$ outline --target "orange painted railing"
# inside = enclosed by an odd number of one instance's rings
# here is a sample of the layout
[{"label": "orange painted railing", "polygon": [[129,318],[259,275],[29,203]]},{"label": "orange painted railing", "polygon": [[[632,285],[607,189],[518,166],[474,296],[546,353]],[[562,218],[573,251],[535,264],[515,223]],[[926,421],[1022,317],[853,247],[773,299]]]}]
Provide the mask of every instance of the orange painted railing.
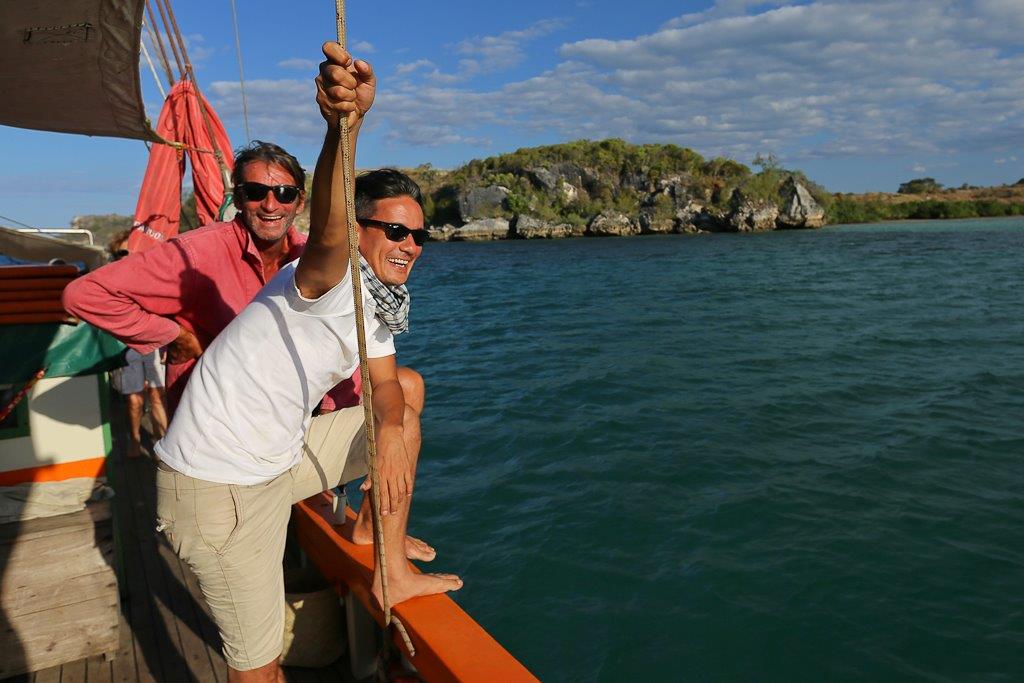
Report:
[{"label": "orange painted railing", "polygon": [[62,481],[68,479],[82,477],[97,477],[104,474],[106,457],[44,465],[21,469],[0,472],[0,486],[11,486],[28,482],[39,482]]},{"label": "orange painted railing", "polygon": [[[392,611],[404,623],[417,654],[411,658],[396,634],[395,642],[427,683],[458,681],[499,681],[506,683],[521,681],[538,681],[535,677],[449,597],[438,595],[412,599],[395,606]],[[383,615],[373,604],[370,597],[373,557],[373,546],[360,546],[343,539],[334,523],[331,494],[325,492],[293,506],[293,522],[298,541],[304,552],[329,582],[354,594],[379,623],[383,623]]]}]

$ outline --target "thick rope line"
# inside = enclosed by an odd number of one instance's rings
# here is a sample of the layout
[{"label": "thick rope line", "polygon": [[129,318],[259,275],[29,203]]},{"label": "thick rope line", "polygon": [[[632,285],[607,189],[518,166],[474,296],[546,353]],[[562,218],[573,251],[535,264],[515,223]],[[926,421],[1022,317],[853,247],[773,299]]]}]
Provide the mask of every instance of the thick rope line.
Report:
[{"label": "thick rope line", "polygon": [[[217,142],[201,90],[197,81],[193,67],[186,53],[186,47],[169,0],[163,0],[173,31],[172,46],[175,39],[178,43],[185,65],[185,73],[191,81],[197,93],[199,108],[207,134],[213,144]],[[214,147],[214,155],[220,169],[225,192],[230,185],[230,172],[224,159],[223,154],[219,148]],[[161,0],[157,0],[159,5]]]},{"label": "thick rope line", "polygon": [[171,30],[171,26],[166,14],[164,4],[159,0],[155,0],[163,22],[164,32],[168,37],[172,52],[178,67],[179,78],[184,78],[186,72],[183,63],[183,58],[178,52],[177,45],[175,41]]},{"label": "thick rope line", "polygon": [[[376,560],[381,578],[382,606],[384,614],[384,627],[394,623],[411,655],[415,657],[415,649],[403,624],[392,615],[388,587],[385,541],[382,519],[380,494],[381,490],[380,475],[378,468],[374,418],[372,404],[372,389],[367,360],[366,336],[364,322],[361,275],[359,266],[358,231],[355,215],[353,163],[347,116],[341,114],[340,121],[342,174],[344,183],[347,217],[350,275],[352,282],[362,389],[362,398],[367,445],[367,457],[373,505],[373,518],[376,541]],[[345,0],[335,0],[338,42],[344,49],[347,45],[347,34]],[[384,637],[385,647],[392,646],[391,639]]]},{"label": "thick rope line", "polygon": [[168,83],[168,87],[173,87],[174,83],[173,74],[171,70],[163,40],[156,25],[150,0],[146,0],[145,4],[145,8],[147,20],[143,22],[150,37],[151,44],[157,48]]},{"label": "thick rope line", "polygon": [[34,375],[12,399],[7,406],[0,410],[0,422],[6,419],[39,380],[45,375],[46,369],[41,367]]}]

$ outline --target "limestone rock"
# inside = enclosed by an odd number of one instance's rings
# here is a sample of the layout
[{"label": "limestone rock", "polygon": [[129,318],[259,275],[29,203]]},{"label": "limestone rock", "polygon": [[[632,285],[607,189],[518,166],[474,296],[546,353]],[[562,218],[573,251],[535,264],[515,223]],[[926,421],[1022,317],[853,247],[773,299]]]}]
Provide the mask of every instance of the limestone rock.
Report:
[{"label": "limestone rock", "polygon": [[557,178],[566,182],[576,187],[583,187],[583,176],[582,169],[571,163],[566,162],[556,164],[551,167],[551,171]]},{"label": "limestone rock", "polygon": [[509,220],[502,218],[487,218],[472,221],[456,229],[451,236],[451,241],[487,241],[507,239],[509,235]]},{"label": "limestone rock", "polygon": [[788,229],[811,228],[821,228],[825,223],[825,211],[816,201],[807,189],[791,176],[782,187],[781,192],[783,199],[783,209],[777,219],[778,227]]},{"label": "limestone rock", "polygon": [[673,232],[675,228],[675,221],[674,217],[659,217],[654,212],[647,210],[641,210],[639,217],[640,234],[665,234]]},{"label": "limestone rock", "polygon": [[552,224],[545,222],[538,218],[526,215],[517,215],[513,221],[510,233],[510,238],[521,239],[540,239],[555,238],[578,237],[583,235],[585,229],[580,226],[574,226],[568,223]]},{"label": "limestone rock", "polygon": [[445,242],[450,241],[457,229],[450,224],[446,224],[439,227],[432,227],[430,230],[430,240],[437,242]]},{"label": "limestone rock", "polygon": [[543,167],[533,167],[525,169],[525,174],[532,184],[539,189],[550,192],[556,189],[559,179],[551,170]]},{"label": "limestone rock", "polygon": [[728,218],[731,231],[740,232],[754,232],[774,230],[776,226],[776,220],[779,215],[778,207],[772,202],[744,198],[737,192],[733,198],[733,209]]},{"label": "limestone rock", "polygon": [[635,190],[639,192],[651,193],[655,191],[655,187],[650,179],[648,170],[643,168],[620,172],[620,177],[619,182],[621,187]]},{"label": "limestone rock", "polygon": [[674,225],[674,233],[693,234],[708,232],[707,221],[701,221],[701,216],[704,210],[704,205],[697,201],[691,200],[684,206],[676,211]]},{"label": "limestone rock", "polygon": [[484,218],[491,217],[505,209],[510,189],[497,185],[482,187],[475,187],[461,193],[458,198],[459,215],[462,222],[467,223],[477,218]]},{"label": "limestone rock", "polygon": [[592,219],[585,233],[592,236],[626,236],[639,234],[641,228],[626,215],[614,210],[605,210]]},{"label": "limestone rock", "polygon": [[559,180],[558,190],[563,202],[568,203],[575,201],[578,197],[578,191],[576,187],[564,180]]},{"label": "limestone rock", "polygon": [[728,217],[723,211],[712,206],[702,206],[698,212],[691,217],[692,223],[697,232],[720,232],[727,231],[730,227]]}]

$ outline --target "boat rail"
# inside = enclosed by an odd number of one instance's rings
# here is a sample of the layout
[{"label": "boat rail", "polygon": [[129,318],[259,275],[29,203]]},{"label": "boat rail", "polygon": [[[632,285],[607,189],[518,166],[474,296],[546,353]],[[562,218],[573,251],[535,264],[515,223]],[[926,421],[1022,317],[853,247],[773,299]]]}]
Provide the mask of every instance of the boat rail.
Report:
[{"label": "boat rail", "polygon": [[[507,683],[539,681],[531,673],[447,595],[435,595],[417,598],[393,606],[392,611],[402,621],[416,650],[415,656],[411,656],[396,633],[395,643],[425,681],[432,683],[443,681],[500,681]],[[293,505],[293,525],[298,542],[307,557],[340,594],[349,593],[355,596],[379,624],[383,624],[383,614],[373,603],[370,595],[373,561],[373,545],[358,546],[344,539],[336,526],[332,493],[324,492]],[[348,508],[348,517],[354,520],[354,513]]]},{"label": "boat rail", "polygon": [[91,231],[86,229],[68,229],[46,228],[29,228],[14,228],[16,231],[26,233],[36,233],[48,235],[86,235],[90,246],[95,244],[93,235]]}]

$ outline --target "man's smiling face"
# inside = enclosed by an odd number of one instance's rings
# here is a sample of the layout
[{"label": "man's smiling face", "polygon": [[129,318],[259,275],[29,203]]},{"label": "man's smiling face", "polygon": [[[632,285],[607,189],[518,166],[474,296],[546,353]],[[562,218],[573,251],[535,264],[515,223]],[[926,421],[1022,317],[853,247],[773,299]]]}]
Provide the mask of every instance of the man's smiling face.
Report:
[{"label": "man's smiling face", "polygon": [[[359,236],[359,251],[381,281],[391,287],[405,284],[416,260],[422,251],[422,247],[415,244],[412,235],[408,235],[399,242],[390,241],[382,228],[360,225]],[[412,230],[423,229],[424,219],[422,210],[417,202],[409,196],[401,196],[376,200],[371,214],[364,217],[378,221],[402,225]]]},{"label": "man's smiling face", "polygon": [[[256,240],[264,244],[272,244],[282,239],[298,214],[304,207],[305,195],[301,194],[292,202],[284,204],[278,201],[273,192],[268,192],[262,200],[250,200],[240,196],[236,197],[235,202],[243,223],[250,231]],[[280,165],[261,161],[253,161],[246,164],[242,170],[242,182],[255,182],[270,186],[296,184],[295,178]]]}]

